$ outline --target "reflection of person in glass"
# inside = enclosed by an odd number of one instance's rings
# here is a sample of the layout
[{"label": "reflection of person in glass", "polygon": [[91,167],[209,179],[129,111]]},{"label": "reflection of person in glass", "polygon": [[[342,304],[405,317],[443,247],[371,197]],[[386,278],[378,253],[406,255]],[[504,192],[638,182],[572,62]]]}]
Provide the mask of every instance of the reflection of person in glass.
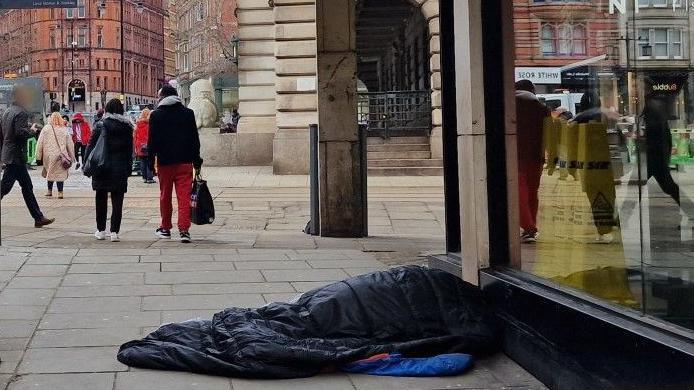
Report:
[{"label": "reflection of person in glass", "polygon": [[594,224],[598,232],[596,243],[607,244],[611,243],[614,238],[612,234],[613,229],[617,224],[615,220],[615,211],[616,191],[614,187],[607,136],[606,112],[601,108],[601,100],[595,92],[589,91],[582,96],[580,103],[581,112],[577,114],[571,123],[584,124],[601,124],[599,128],[586,128],[584,133],[586,137],[578,142],[584,142],[585,155],[580,157],[582,165],[582,186],[590,204]]},{"label": "reflection of person in glass", "polygon": [[645,133],[647,145],[647,175],[646,179],[655,178],[662,190],[680,205],[680,188],[673,178],[670,171],[670,163],[672,147],[672,137],[668,121],[669,119],[669,113],[666,101],[651,96],[646,99],[645,107],[642,114],[642,118],[645,126]]},{"label": "reflection of person in glass", "polygon": [[516,84],[517,134],[519,185],[519,198],[521,234],[521,240],[525,243],[532,243],[537,241],[538,234],[537,227],[537,217],[539,205],[538,194],[544,161],[543,138],[543,127],[544,121],[550,114],[549,109],[541,102],[535,94],[535,86],[530,80],[520,80]]}]

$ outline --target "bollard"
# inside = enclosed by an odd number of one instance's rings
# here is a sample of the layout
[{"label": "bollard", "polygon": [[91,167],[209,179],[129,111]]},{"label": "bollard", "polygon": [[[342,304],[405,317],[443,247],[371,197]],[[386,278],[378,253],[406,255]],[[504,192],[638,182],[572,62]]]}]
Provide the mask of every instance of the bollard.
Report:
[{"label": "bollard", "polygon": [[363,231],[363,237],[368,237],[368,129],[366,125],[359,125],[359,146],[361,175],[362,201],[362,213],[363,219],[362,223]]},{"label": "bollard", "polygon": [[320,209],[319,186],[319,138],[318,125],[314,124],[309,125],[310,147],[310,219],[304,233],[316,236],[320,234]]}]

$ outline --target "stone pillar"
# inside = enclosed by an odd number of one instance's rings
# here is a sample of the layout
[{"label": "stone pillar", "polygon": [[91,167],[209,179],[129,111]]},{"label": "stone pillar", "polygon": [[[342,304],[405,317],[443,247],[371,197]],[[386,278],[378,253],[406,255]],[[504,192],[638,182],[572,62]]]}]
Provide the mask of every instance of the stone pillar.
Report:
[{"label": "stone pillar", "polygon": [[488,213],[486,132],[484,99],[480,97],[479,91],[484,91],[481,8],[481,0],[455,1],[455,18],[456,102],[458,143],[462,250],[463,279],[477,285],[479,281],[479,269],[489,267],[489,224]]},{"label": "stone pillar", "polygon": [[416,0],[420,3],[421,11],[428,23],[429,35],[430,69],[431,73],[432,129],[430,144],[432,158],[437,159],[443,158],[442,119],[441,84],[440,38],[440,15],[439,0]]},{"label": "stone pillar", "polygon": [[362,237],[366,231],[365,212],[365,203],[363,197],[362,168],[359,152],[360,146],[359,142],[357,116],[357,65],[355,11],[356,2],[352,0],[316,0],[317,46],[318,109],[320,132],[319,158],[320,172],[321,235],[331,237]]},{"label": "stone pillar", "polygon": [[276,0],[274,10],[275,32],[275,61],[276,114],[277,130],[273,145],[273,170],[275,174],[308,174],[309,162],[309,148],[308,125],[318,123],[317,105],[316,56],[316,10],[314,2],[303,0]]},{"label": "stone pillar", "polygon": [[271,165],[273,157],[272,145],[276,130],[275,85],[275,59],[274,55],[275,41],[275,28],[273,11],[267,0],[238,0],[239,47],[239,112],[242,117],[238,127],[237,142],[237,157],[240,165]]}]

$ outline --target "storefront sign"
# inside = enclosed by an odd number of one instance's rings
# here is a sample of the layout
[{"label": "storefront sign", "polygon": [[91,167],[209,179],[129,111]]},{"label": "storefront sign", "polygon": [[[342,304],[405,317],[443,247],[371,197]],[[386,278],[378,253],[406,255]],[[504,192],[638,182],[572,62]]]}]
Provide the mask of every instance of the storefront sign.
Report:
[{"label": "storefront sign", "polygon": [[77,0],[0,0],[0,9],[14,9],[37,8],[52,8],[77,7]]},{"label": "storefront sign", "polygon": [[560,68],[542,67],[517,67],[515,70],[515,81],[524,80],[529,80],[536,84],[550,84],[557,85],[562,83],[562,77]]}]

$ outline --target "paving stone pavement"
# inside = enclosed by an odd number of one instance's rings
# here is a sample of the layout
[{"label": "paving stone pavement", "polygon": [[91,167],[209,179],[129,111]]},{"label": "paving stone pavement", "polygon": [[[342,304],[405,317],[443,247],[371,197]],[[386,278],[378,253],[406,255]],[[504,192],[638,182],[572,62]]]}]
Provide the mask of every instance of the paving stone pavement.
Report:
[{"label": "paving stone pavement", "polygon": [[[440,251],[443,246],[441,189],[435,186],[437,178],[407,180],[383,181],[371,191],[372,218],[388,227],[365,239],[346,240],[315,238],[300,233],[309,213],[304,178],[273,178],[263,174],[265,168],[211,171],[210,182],[215,191],[220,219],[212,226],[194,227],[195,244],[185,246],[174,241],[156,241],[151,234],[157,223],[157,190],[132,180],[120,243],[98,242],[91,237],[93,225],[92,199],[87,182],[74,174],[64,201],[39,199],[46,213],[60,219],[49,229],[33,229],[17,191],[2,201],[2,243],[0,258],[0,389],[14,390],[39,389],[62,390],[175,390],[182,389],[229,390],[302,389],[358,390],[419,389],[543,389],[541,384],[502,354],[479,361],[472,372],[455,378],[384,378],[336,373],[305,379],[274,381],[245,380],[135,369],[120,364],[114,357],[120,343],[144,336],[163,323],[210,316],[227,306],[260,307],[268,302],[289,300],[301,293],[333,281],[398,264],[423,263],[423,254]],[[420,229],[412,222],[396,232],[397,221],[430,221]]]}]

